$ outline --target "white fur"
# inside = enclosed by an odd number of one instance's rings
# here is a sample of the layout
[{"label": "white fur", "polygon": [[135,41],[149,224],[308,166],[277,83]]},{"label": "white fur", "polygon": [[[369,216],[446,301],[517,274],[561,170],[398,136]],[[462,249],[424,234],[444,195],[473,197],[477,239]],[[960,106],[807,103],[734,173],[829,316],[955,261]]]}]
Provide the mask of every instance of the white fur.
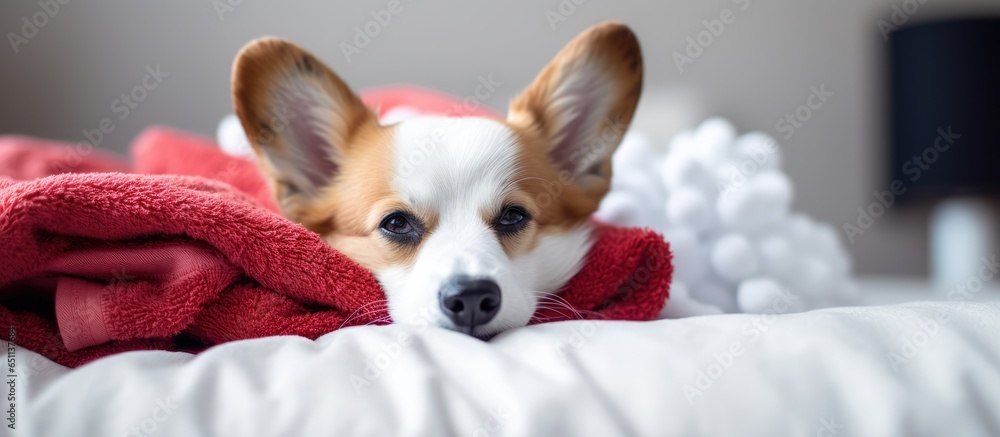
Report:
[{"label": "white fur", "polygon": [[498,212],[502,208],[506,193],[519,176],[517,165],[518,146],[514,133],[503,124],[488,119],[427,117],[408,120],[397,126],[395,153],[396,169],[393,185],[405,202],[415,211],[438,217],[438,225],[424,240],[413,266],[395,267],[377,274],[387,294],[390,312],[395,322],[453,327],[439,307],[439,291],[444,282],[456,274],[493,279],[501,288],[502,299],[500,311],[490,323],[475,330],[474,335],[486,336],[526,324],[537,309],[539,293],[557,291],[577,272],[590,246],[590,227],[585,225],[562,234],[543,236],[531,253],[514,259],[508,258],[495,232],[484,218]]}]

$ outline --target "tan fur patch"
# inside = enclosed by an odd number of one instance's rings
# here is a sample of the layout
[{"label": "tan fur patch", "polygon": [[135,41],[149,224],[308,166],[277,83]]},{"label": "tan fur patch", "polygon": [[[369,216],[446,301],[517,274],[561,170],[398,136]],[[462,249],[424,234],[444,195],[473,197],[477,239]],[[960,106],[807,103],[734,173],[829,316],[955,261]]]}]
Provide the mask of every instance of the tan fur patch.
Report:
[{"label": "tan fur patch", "polygon": [[[323,64],[297,45],[275,38],[266,38],[249,43],[239,54],[233,70],[233,89],[234,105],[285,216],[319,234],[334,247],[369,269],[377,271],[390,266],[412,264],[420,247],[400,247],[389,242],[377,232],[383,215],[405,206],[391,188],[394,172],[394,128],[381,126],[375,114],[367,108],[345,83]],[[309,81],[330,96],[339,110],[325,133],[336,157],[339,170],[319,192],[308,195],[288,192],[287,175],[280,174],[265,158],[265,151],[274,154],[289,153],[292,146],[283,142],[276,131],[286,126],[275,126],[275,89],[294,75],[294,80]],[[425,236],[433,230],[436,217],[421,217],[428,226]]]},{"label": "tan fur patch", "polygon": [[[563,232],[589,219],[610,187],[611,171],[611,153],[618,145],[631,120],[641,92],[643,71],[641,50],[634,34],[624,24],[607,22],[592,27],[572,40],[542,71],[527,89],[511,103],[507,124],[519,137],[520,150],[519,163],[521,170],[519,189],[527,193],[535,205],[534,217],[544,232]],[[608,147],[606,159],[598,163],[593,175],[580,176],[558,168],[548,155],[556,140],[554,131],[558,116],[553,109],[554,96],[562,81],[581,68],[604,69],[606,76],[616,85],[609,108],[603,118],[606,122],[593,127],[587,138],[591,143],[587,147]]]},{"label": "tan fur patch", "polygon": [[[380,127],[362,130],[347,149],[343,169],[330,186],[325,189],[309,211],[304,225],[321,234],[328,243],[370,270],[380,271],[390,267],[413,264],[422,245],[433,231],[437,223],[437,217],[413,210],[399,197],[391,186],[394,176],[394,127]],[[399,210],[409,212],[421,220],[425,226],[424,238],[419,245],[410,247],[393,244],[380,235],[378,228],[382,220],[387,214]]]}]

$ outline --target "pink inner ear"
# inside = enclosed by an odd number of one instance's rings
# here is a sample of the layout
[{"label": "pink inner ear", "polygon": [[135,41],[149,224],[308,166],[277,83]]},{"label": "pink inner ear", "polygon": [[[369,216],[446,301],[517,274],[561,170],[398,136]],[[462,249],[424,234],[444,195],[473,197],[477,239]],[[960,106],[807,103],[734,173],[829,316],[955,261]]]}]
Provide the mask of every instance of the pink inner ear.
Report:
[{"label": "pink inner ear", "polygon": [[283,133],[280,126],[273,126],[276,135],[284,136],[290,149],[285,157],[295,169],[305,175],[312,187],[297,187],[304,190],[314,189],[327,185],[339,169],[336,159],[335,141],[333,127],[337,125],[339,120],[331,119],[336,116],[336,107],[324,91],[318,90],[309,85],[302,84],[284,89],[280,96],[273,120],[288,125]]},{"label": "pink inner ear", "polygon": [[549,154],[551,158],[560,168],[577,174],[587,169],[597,162],[606,157],[614,145],[595,143],[595,134],[601,129],[601,124],[614,122],[601,117],[608,117],[610,83],[605,75],[574,71],[570,77],[564,79],[551,100],[547,109],[561,125],[553,137],[556,143]]}]

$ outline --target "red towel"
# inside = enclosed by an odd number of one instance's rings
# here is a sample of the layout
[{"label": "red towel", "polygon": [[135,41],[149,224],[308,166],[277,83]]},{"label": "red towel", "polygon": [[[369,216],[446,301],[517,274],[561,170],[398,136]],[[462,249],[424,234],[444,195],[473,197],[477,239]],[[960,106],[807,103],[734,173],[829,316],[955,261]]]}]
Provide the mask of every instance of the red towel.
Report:
[{"label": "red towel", "polygon": [[[141,135],[133,149],[135,170],[143,174],[109,173],[61,174],[23,181],[0,177],[0,326],[16,328],[17,343],[65,365],[76,366],[115,352],[149,349],[197,351],[221,342],[276,335],[297,335],[314,338],[344,326],[363,325],[385,318],[384,294],[370,273],[324,243],[318,236],[278,215],[262,178],[252,162],[224,154],[208,140],[156,127]],[[539,309],[531,323],[576,319],[647,320],[656,318],[666,301],[672,269],[669,249],[660,235],[648,230],[612,228],[599,224],[596,241],[581,272],[573,278],[560,295],[572,309]],[[36,153],[24,154],[24,138],[0,138],[0,171],[11,171],[3,157],[16,148],[20,167],[36,170],[14,172],[19,179],[67,170],[45,164],[75,145],[31,144]],[[121,162],[91,153],[75,160],[69,171],[123,170]]]}]

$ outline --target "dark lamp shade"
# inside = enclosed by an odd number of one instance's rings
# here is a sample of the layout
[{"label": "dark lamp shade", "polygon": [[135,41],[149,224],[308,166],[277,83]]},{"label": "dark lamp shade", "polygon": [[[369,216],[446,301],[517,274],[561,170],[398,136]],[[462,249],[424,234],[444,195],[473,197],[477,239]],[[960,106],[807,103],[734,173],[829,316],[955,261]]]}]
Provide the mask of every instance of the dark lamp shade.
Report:
[{"label": "dark lamp shade", "polygon": [[906,192],[900,200],[935,199],[958,195],[1000,195],[1000,18],[988,18],[929,23],[899,29],[890,38],[889,92],[892,178],[905,184]]}]

